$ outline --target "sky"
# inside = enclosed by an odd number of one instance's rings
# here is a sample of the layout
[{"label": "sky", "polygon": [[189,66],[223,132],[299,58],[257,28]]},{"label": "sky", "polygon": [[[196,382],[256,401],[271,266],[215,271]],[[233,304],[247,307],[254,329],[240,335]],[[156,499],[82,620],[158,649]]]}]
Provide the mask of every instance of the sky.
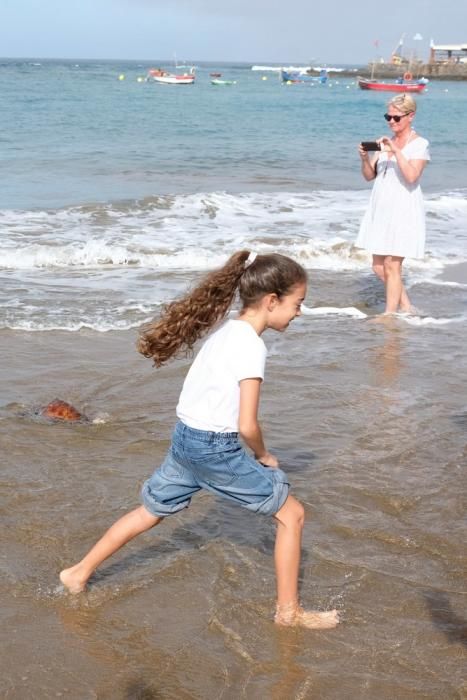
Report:
[{"label": "sky", "polygon": [[[467,43],[467,0],[325,0],[295,0],[290,4],[276,0],[0,0],[0,57],[127,59],[173,59],[175,54],[180,61],[216,61],[289,64],[293,63],[362,64],[379,57],[389,58],[401,35],[405,33],[406,52],[427,60],[431,38],[436,43]],[[417,34],[423,38],[415,40]]]}]

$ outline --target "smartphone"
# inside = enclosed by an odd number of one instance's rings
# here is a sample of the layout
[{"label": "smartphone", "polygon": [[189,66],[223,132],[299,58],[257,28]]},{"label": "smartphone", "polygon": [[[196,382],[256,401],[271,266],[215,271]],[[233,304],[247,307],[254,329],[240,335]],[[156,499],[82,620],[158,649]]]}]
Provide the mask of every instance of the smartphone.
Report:
[{"label": "smartphone", "polygon": [[365,151],[380,151],[381,149],[381,144],[375,141],[364,141],[360,143],[362,147]]}]

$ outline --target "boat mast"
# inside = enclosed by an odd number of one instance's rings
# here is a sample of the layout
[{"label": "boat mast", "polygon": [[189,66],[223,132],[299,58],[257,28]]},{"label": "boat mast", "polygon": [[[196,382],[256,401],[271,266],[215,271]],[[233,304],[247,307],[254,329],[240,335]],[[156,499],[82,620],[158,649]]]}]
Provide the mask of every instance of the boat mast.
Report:
[{"label": "boat mast", "polygon": [[378,52],[377,52],[379,45],[379,39],[375,39],[373,42],[373,45],[376,49],[374,58],[372,62],[372,66],[370,79],[373,80],[374,78],[375,67],[377,60]]},{"label": "boat mast", "polygon": [[[398,55],[402,57],[402,47],[404,42],[405,34],[406,33],[403,33],[400,38],[396,46],[393,50],[391,56],[393,56]],[[399,54],[399,50],[401,50],[400,52]]]}]

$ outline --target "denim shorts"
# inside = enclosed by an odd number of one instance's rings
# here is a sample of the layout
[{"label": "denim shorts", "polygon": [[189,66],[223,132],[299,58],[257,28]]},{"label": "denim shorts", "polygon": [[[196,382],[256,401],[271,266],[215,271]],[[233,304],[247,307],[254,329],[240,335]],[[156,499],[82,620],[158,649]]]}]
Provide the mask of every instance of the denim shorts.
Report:
[{"label": "denim shorts", "polygon": [[289,485],[286,474],[279,469],[266,467],[251,457],[242,446],[236,433],[219,433],[193,429],[178,421],[173,434],[172,443],[167,455],[162,464],[144,484],[141,492],[143,505],[152,515],[164,517],[182,510],[188,506],[193,495],[202,488],[236,503],[254,512],[270,516],[278,512],[288,496]]}]

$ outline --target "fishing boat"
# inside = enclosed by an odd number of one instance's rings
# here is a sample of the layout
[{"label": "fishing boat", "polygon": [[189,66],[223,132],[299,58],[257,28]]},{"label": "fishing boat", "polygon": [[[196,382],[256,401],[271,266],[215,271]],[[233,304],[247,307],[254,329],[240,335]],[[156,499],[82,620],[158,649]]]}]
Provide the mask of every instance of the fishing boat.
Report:
[{"label": "fishing boat", "polygon": [[159,83],[184,85],[193,84],[195,80],[195,71],[193,67],[177,67],[177,73],[173,73],[160,68],[155,68],[148,71],[147,79]]},{"label": "fishing boat", "polygon": [[[425,89],[428,79],[424,78],[415,79],[411,70],[411,65],[414,66],[415,71],[419,71],[419,62],[417,61],[413,51],[410,60],[403,56],[403,51],[405,34],[402,35],[392,52],[388,62],[379,62],[373,61],[371,64],[371,74],[369,79],[358,76],[357,79],[359,87],[364,90],[385,91],[403,93],[421,93]],[[385,80],[379,80],[375,78],[375,71],[384,71],[389,70],[389,75],[395,76]],[[414,35],[415,40],[421,39],[421,35]],[[379,43],[375,41],[375,46]],[[384,75],[384,72],[379,74]]]},{"label": "fishing boat", "polygon": [[358,84],[360,88],[364,90],[383,91],[406,93],[421,93],[425,88],[428,80],[423,78],[419,80],[413,81],[411,75],[408,80],[405,73],[404,78],[390,82],[386,82],[358,77]]},{"label": "fishing boat", "polygon": [[322,84],[326,83],[327,79],[327,72],[324,68],[320,71],[319,75],[312,75],[306,71],[290,71],[283,69],[281,69],[280,73],[282,81],[288,84],[306,83],[307,84],[319,83]]}]

